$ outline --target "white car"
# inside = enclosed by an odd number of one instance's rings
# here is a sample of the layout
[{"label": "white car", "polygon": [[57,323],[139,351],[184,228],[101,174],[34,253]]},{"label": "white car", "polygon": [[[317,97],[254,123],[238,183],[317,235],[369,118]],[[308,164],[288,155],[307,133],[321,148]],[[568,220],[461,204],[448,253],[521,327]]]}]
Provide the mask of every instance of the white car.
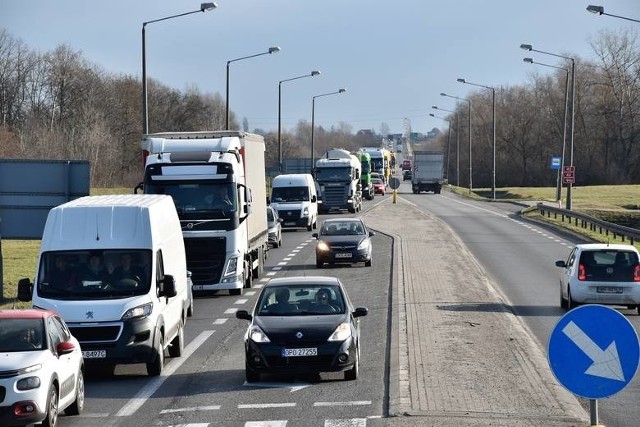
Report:
[{"label": "white car", "polygon": [[593,303],[608,305],[620,305],[640,311],[640,253],[634,246],[622,244],[581,244],[574,247],[566,260],[555,261],[556,266],[562,268],[560,279],[560,307],[570,310],[580,304]]},{"label": "white car", "polygon": [[79,415],[83,409],[85,397],[84,392],[83,359],[79,343],[71,334],[63,320],[53,311],[35,309],[26,310],[0,310],[0,387],[5,397],[0,403],[0,425],[25,425],[42,422],[44,426],[53,427],[57,424],[58,416],[64,410],[66,415]]}]

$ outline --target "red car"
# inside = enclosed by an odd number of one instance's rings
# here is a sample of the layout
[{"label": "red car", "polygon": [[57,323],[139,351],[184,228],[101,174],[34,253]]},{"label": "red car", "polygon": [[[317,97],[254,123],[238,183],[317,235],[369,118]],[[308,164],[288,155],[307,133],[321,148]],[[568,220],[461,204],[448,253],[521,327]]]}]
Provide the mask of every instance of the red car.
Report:
[{"label": "red car", "polygon": [[385,185],[383,181],[381,179],[377,178],[372,178],[372,183],[374,190],[374,194],[378,194],[385,195]]},{"label": "red car", "polygon": [[402,163],[402,169],[403,171],[407,170],[411,170],[411,160],[407,159],[404,159]]}]

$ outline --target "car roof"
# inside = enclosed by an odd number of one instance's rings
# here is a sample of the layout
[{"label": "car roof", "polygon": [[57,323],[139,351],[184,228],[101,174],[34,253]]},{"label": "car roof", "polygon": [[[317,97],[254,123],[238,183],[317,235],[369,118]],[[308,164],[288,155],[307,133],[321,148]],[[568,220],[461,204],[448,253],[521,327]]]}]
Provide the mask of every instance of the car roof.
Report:
[{"label": "car roof", "polygon": [[0,319],[31,319],[46,318],[57,314],[52,311],[48,310],[36,309],[17,309],[15,310],[0,310]]},{"label": "car roof", "polygon": [[320,285],[324,286],[329,285],[340,285],[339,279],[335,277],[319,276],[287,276],[289,277],[274,278],[266,283],[265,287],[277,287],[282,286],[301,285],[305,284],[312,285]]},{"label": "car roof", "polygon": [[638,252],[637,248],[634,245],[620,244],[593,243],[587,244],[579,244],[575,246],[582,251],[589,250],[621,250]]},{"label": "car roof", "polygon": [[334,223],[355,222],[361,222],[363,221],[359,218],[348,217],[344,218],[333,218],[327,219],[323,221],[323,225],[325,223],[329,224]]}]

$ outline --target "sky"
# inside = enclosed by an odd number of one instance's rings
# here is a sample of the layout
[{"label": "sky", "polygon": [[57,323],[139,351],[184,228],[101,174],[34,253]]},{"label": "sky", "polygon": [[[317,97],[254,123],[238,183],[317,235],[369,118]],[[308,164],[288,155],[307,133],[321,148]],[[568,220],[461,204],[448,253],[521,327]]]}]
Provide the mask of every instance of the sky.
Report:
[{"label": "sky", "polygon": [[[226,98],[226,61],[266,52],[272,45],[282,48],[279,52],[231,62],[229,69],[229,105],[241,124],[246,116],[250,130],[278,131],[278,82],[320,70],[320,75],[282,83],[282,130],[293,130],[300,120],[312,121],[312,97],[347,89],[344,93],[315,98],[314,122],[328,129],[343,122],[351,125],[353,133],[364,128],[380,133],[384,122],[392,133],[402,133],[409,122],[412,131],[425,133],[435,127],[445,129],[446,122],[428,114],[447,115],[431,108],[455,109],[455,99],[439,96],[443,92],[462,98],[484,89],[457,82],[457,78],[495,88],[531,84],[533,74],[554,73],[551,68],[523,63],[522,59],[528,56],[541,63],[564,65],[556,58],[519,49],[523,42],[538,50],[587,59],[595,59],[591,43],[602,32],[630,28],[640,35],[640,23],[586,12],[588,4],[602,5],[606,13],[640,20],[640,0],[218,0],[215,10],[178,17],[146,25],[147,76],[181,91],[196,86],[203,93],[217,93]],[[200,9],[200,2],[188,0],[110,0],[101,2],[85,0],[0,0],[0,26],[35,51],[48,52],[65,43],[108,73],[142,76],[142,23]]]}]

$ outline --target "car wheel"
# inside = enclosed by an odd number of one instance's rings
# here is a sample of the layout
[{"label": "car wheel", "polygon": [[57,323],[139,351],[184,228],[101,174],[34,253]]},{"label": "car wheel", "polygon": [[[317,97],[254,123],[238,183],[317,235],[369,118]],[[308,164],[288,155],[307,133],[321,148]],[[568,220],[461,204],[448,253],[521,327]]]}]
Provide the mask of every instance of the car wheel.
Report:
[{"label": "car wheel", "polygon": [[352,381],[357,379],[359,371],[359,352],[356,348],[355,356],[355,360],[354,364],[352,368],[344,372],[344,377],[345,381]]},{"label": "car wheel", "polygon": [[564,309],[567,309],[568,305],[568,301],[564,298],[563,299],[562,290],[560,290],[560,307]]},{"label": "car wheel", "polygon": [[323,268],[324,263],[322,261],[316,260],[316,267],[320,269]]},{"label": "car wheel", "polygon": [[371,267],[372,265],[372,260],[367,260],[369,261],[365,261],[365,266],[367,267]]},{"label": "car wheel", "polygon": [[155,350],[154,360],[146,363],[147,372],[149,376],[159,376],[161,373],[164,366],[164,339],[162,335],[160,335]]},{"label": "car wheel", "polygon": [[184,330],[183,323],[181,320],[178,328],[178,332],[175,338],[171,341],[169,349],[169,357],[181,357],[183,353],[184,347]]},{"label": "car wheel", "polygon": [[260,380],[260,373],[259,373],[252,369],[247,365],[245,365],[245,378],[247,383],[252,383],[259,382]]},{"label": "car wheel", "polygon": [[568,288],[567,293],[567,309],[568,311],[573,309],[577,307],[579,304],[575,302],[572,298],[571,294],[571,290],[572,289]]},{"label": "car wheel", "polygon": [[45,418],[42,422],[42,425],[46,427],[55,427],[57,423],[59,407],[59,398],[58,391],[55,385],[51,384],[48,396],[49,396],[47,404],[47,412]]},{"label": "car wheel", "polygon": [[83,372],[81,368],[77,373],[76,397],[75,401],[65,410],[65,414],[71,416],[76,415],[80,415],[84,409],[85,395],[84,381]]}]

